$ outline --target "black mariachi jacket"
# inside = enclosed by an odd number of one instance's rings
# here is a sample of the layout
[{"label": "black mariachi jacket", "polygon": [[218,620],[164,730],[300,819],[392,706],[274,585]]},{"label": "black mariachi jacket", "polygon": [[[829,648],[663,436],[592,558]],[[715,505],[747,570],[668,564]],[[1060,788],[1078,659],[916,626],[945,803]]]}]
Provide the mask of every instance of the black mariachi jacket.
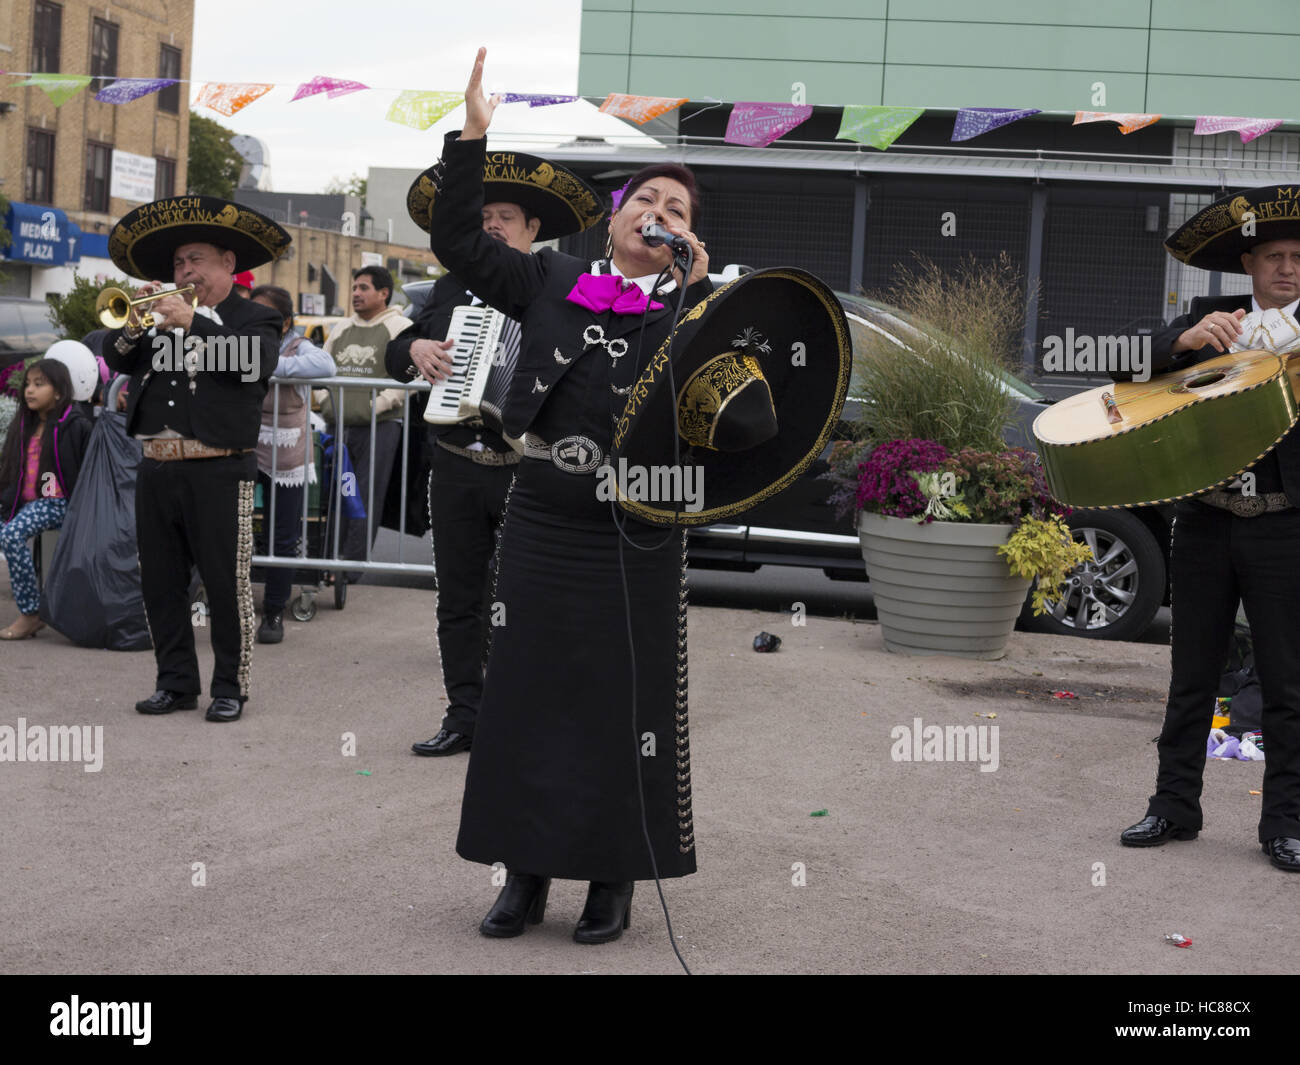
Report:
[{"label": "black mariachi jacket", "polygon": [[[1166,328],[1152,338],[1152,374],[1179,371],[1222,354],[1209,344],[1198,349],[1172,353],[1171,348],[1181,334],[1213,311],[1232,312],[1241,308],[1250,313],[1252,306],[1252,295],[1223,297],[1198,297],[1193,299],[1188,312],[1170,322]],[[1293,506],[1300,506],[1300,433],[1293,427],[1274,449],[1287,498]],[[1121,380],[1124,375],[1111,375]]]},{"label": "black mariachi jacket", "polygon": [[[44,440],[42,444],[42,462],[37,476],[50,472],[54,473],[65,499],[71,499],[93,425],[79,409],[76,403],[71,403],[59,419],[47,421],[46,431],[52,434],[52,443],[48,451]],[[26,470],[26,453],[24,449],[19,456],[20,461],[17,482],[0,486],[0,523],[9,522],[19,508],[20,489]],[[36,416],[24,405],[14,418],[25,420]],[[47,454],[53,454],[48,471],[44,459]],[[38,484],[37,499],[41,498]],[[20,425],[20,432],[26,426]]]},{"label": "black mariachi jacket", "polygon": [[[506,432],[520,437],[533,423],[551,389],[584,350],[583,333],[589,326],[600,325],[606,341],[623,337],[635,352],[636,332],[645,321],[645,358],[651,356],[671,330],[676,298],[661,298],[662,309],[642,315],[597,314],[566,299],[580,275],[590,271],[590,262],[545,248],[532,254],[522,253],[487,235],[482,228],[483,172],[487,139],[460,141],[458,130],[447,134],[444,146],[442,183],[433,207],[430,245],[441,263],[464,282],[480,299],[522,323],[520,353],[503,416]],[[688,308],[706,298],[713,288],[706,278],[688,288],[684,305]]]},{"label": "black mariachi jacket", "polygon": [[[283,318],[276,311],[232,293],[215,308],[223,325],[196,313],[188,334],[205,338],[239,337],[253,345],[255,380],[243,381],[237,358],[227,370],[199,369],[189,404],[191,425],[196,438],[208,446],[251,450],[257,444],[262,404],[278,360]],[[115,329],[104,339],[103,356],[112,370],[131,375],[126,426],[129,435],[137,430],[139,403],[145,391],[158,378],[153,369],[154,337],[146,332],[125,355],[119,353],[115,344],[124,331]]]}]

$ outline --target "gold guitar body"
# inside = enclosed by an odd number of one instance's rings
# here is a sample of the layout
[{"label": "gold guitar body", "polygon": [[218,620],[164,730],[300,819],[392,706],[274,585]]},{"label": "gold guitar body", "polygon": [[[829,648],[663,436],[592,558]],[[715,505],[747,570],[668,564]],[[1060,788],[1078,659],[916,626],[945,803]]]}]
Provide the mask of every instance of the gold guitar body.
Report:
[{"label": "gold guitar body", "polygon": [[1081,393],[1058,402],[1038,416],[1032,426],[1050,489],[1058,500],[1073,507],[1106,508],[1165,503],[1226,484],[1273,448],[1295,423],[1300,395],[1300,358],[1288,366],[1286,357],[1266,351],[1244,351],[1220,356],[1184,370],[1156,376],[1144,383],[1122,382]]}]

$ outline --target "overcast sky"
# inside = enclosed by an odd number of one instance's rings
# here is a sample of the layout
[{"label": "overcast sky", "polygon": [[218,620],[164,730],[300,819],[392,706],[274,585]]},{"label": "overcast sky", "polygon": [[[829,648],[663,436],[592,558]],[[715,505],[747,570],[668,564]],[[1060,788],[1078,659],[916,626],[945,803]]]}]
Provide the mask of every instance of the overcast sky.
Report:
[{"label": "overcast sky", "polygon": [[[196,0],[190,100],[204,81],[276,82],[278,87],[230,118],[200,107],[198,112],[237,132],[259,137],[268,147],[275,191],[319,192],[332,176],[364,175],[370,166],[426,168],[438,159],[443,133],[463,125],[464,104],[425,132],[387,121],[384,117],[394,97],[403,89],[463,91],[478,45],[489,48],[485,82],[488,91],[574,94],[577,90],[581,0],[390,0],[373,4],[325,0],[303,5],[257,0]],[[490,134],[493,143],[535,150],[580,135],[625,137],[634,131],[626,123],[599,113],[592,104],[582,102],[531,109],[524,102],[499,107]],[[319,74],[359,81],[374,88],[329,101],[324,94],[289,103],[297,84]]]}]

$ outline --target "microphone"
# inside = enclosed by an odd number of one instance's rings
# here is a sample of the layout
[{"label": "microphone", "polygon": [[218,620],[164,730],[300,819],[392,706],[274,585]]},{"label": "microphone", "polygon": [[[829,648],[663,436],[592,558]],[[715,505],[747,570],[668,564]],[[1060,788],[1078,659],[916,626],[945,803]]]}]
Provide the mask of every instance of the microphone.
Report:
[{"label": "microphone", "polygon": [[672,233],[664,227],[653,221],[646,221],[640,231],[646,243],[654,248],[666,244],[672,247],[676,253],[685,254],[689,251],[690,245],[686,238]]}]

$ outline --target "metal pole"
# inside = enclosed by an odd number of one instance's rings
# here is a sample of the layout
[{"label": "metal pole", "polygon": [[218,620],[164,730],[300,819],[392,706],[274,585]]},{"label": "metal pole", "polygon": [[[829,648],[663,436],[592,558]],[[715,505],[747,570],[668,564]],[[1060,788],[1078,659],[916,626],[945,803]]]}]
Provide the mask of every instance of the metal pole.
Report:
[{"label": "metal pole", "polygon": [[854,195],[849,292],[856,294],[863,292],[863,282],[868,202],[868,192],[865,175],[854,173]]},{"label": "metal pole", "polygon": [[1047,188],[1041,184],[1031,187],[1030,222],[1026,260],[1026,307],[1023,340],[1023,360],[1027,377],[1033,377],[1036,369],[1040,290],[1042,270],[1042,257],[1047,197]]}]

